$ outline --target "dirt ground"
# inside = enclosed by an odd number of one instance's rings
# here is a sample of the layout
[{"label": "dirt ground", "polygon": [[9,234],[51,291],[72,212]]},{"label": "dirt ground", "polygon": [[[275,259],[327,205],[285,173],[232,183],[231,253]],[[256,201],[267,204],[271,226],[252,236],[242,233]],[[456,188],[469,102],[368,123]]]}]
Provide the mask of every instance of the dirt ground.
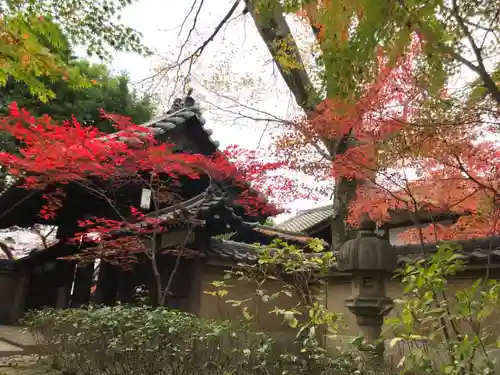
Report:
[{"label": "dirt ground", "polygon": [[61,375],[61,372],[51,369],[43,360],[38,362],[36,357],[30,356],[14,356],[12,357],[8,357],[0,358],[0,375]]}]

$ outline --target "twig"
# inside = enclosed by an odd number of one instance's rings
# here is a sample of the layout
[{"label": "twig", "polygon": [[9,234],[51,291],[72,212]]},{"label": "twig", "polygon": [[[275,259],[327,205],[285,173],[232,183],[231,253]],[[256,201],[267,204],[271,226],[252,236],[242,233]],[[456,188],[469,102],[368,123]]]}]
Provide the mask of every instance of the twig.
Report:
[{"label": "twig", "polygon": [[211,41],[212,42],[224,25],[230,18],[233,14],[238,6],[241,0],[236,0],[235,2],[228,12],[215,29],[208,39],[205,40],[192,54],[181,61],[178,65],[182,65],[188,61],[192,59],[198,58],[208,45]]}]

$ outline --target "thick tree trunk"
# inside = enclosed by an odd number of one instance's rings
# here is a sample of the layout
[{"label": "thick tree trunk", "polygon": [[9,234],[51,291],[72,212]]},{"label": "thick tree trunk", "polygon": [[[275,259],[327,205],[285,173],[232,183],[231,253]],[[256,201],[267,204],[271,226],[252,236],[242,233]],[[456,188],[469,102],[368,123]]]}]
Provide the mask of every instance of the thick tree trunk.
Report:
[{"label": "thick tree trunk", "polygon": [[[250,13],[261,36],[274,60],[277,67],[285,82],[294,96],[297,103],[306,113],[313,111],[320,102],[321,98],[314,88],[310,79],[304,67],[303,61],[300,55],[299,50],[284,16],[282,8],[277,1],[275,3],[269,13],[257,9],[252,5],[257,1],[245,0],[248,12]],[[280,47],[281,49],[285,42],[287,47],[287,60],[293,60],[296,68],[284,67],[277,58],[280,54]]]},{"label": "thick tree trunk", "polygon": [[[273,3],[272,9],[256,10],[252,5],[252,0],[245,0],[248,12],[252,17],[260,34],[275,62],[285,82],[295,98],[297,103],[308,116],[314,116],[313,112],[321,100],[321,96],[316,92],[306,71],[296,43],[283,14],[283,10],[277,1]],[[338,177],[334,184],[333,204],[334,216],[331,222],[331,234],[332,248],[337,248],[348,239],[346,221],[349,211],[349,204],[355,197],[356,188],[361,182]],[[328,159],[334,161],[337,155],[345,153],[353,144],[349,134],[341,138],[321,139],[328,151]],[[279,49],[285,42],[287,47],[287,60],[293,59],[295,68],[284,67],[277,56],[281,55]]]},{"label": "thick tree trunk", "polygon": [[348,235],[346,225],[346,221],[349,211],[349,203],[354,199],[357,186],[359,185],[359,181],[353,180],[349,180],[345,178],[339,178],[335,183],[333,204],[334,212],[331,222],[331,243],[332,249],[337,249],[348,239]]}]

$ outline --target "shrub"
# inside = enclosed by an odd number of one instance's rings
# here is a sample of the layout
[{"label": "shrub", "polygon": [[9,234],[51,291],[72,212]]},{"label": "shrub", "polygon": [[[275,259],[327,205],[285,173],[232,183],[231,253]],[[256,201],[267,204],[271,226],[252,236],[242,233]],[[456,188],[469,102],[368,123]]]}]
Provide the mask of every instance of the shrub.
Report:
[{"label": "shrub", "polygon": [[48,309],[32,313],[26,319],[27,329],[38,337],[43,337],[46,352],[65,372],[83,375],[109,374],[132,375],[191,374],[200,373],[206,374],[261,373],[281,373],[285,360],[285,356],[272,352],[274,348],[272,340],[263,333],[253,332],[243,324],[200,319],[192,315],[162,308],[134,307],[120,305],[112,307],[91,307],[87,309],[72,309],[62,310]]},{"label": "shrub", "polygon": [[392,335],[391,345],[397,345],[403,354],[398,370],[402,373],[458,375],[492,374],[499,372],[498,349],[500,345],[500,337],[498,333],[498,312],[500,308],[500,282],[486,277],[477,280],[466,287],[454,287],[450,281],[461,271],[465,269],[465,262],[456,252],[457,248],[449,244],[442,244],[430,261],[424,259],[408,265],[396,274],[401,278],[404,289],[403,297],[395,301],[398,315],[386,321],[387,335]]},{"label": "shrub", "polygon": [[335,359],[319,356],[313,361],[300,355],[300,350],[294,342],[288,346],[278,345],[266,334],[254,331],[246,323],[200,319],[193,315],[163,308],[136,307],[119,305],[112,307],[91,307],[87,309],[47,309],[31,313],[26,319],[25,324],[30,332],[43,341],[45,354],[67,374],[90,375],[184,375],[199,374],[210,375],[253,374],[280,375],[305,373],[316,374],[347,374],[356,370],[348,357]]}]

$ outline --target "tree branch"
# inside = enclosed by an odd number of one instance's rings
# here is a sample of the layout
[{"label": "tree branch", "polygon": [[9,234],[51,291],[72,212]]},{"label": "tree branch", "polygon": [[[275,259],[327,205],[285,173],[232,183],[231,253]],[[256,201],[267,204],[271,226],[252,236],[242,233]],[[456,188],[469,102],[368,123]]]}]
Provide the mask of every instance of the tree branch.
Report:
[{"label": "tree branch", "polygon": [[7,245],[2,242],[0,242],[0,250],[4,252],[4,253],[10,261],[14,259],[14,256],[11,250]]},{"label": "tree branch", "polygon": [[[477,45],[470,31],[459,12],[458,6],[456,0],[452,0],[452,7],[451,12],[457,21],[460,28],[466,37],[473,51],[477,61],[477,66],[473,64],[465,64],[478,74],[482,80],[484,85],[488,90],[493,97],[496,102],[500,105],[500,90],[497,86],[495,82],[487,71],[485,67],[482,52],[480,48]],[[472,69],[470,65],[474,66],[475,69]],[[464,58],[459,61],[465,60]]]},{"label": "tree branch", "polygon": [[[451,56],[457,61],[461,63],[477,74],[483,82],[483,84],[496,102],[500,105],[500,90],[490,75],[485,68],[481,51],[478,47],[473,38],[462,17],[458,14],[458,10],[454,8],[455,9],[449,9],[450,13],[454,16],[469,42],[478,61],[478,65],[476,65],[461,55],[452,48],[447,46],[442,42],[434,37],[431,42],[433,43],[440,49]],[[414,31],[420,34],[429,36],[428,30],[425,27],[420,21],[420,20],[413,16],[410,9],[405,4],[404,0],[398,0],[398,2],[403,9],[412,17],[411,24]],[[457,1],[453,1],[455,7]]]},{"label": "tree branch", "polygon": [[[300,55],[299,50],[288,25],[283,15],[281,7],[278,3],[272,5],[272,14],[263,15],[262,12],[258,12],[253,5],[251,0],[245,0],[248,11],[250,13],[261,36],[273,58],[277,67],[281,74],[285,82],[293,94],[298,105],[307,113],[313,111],[320,102],[321,98],[314,88],[310,79],[304,67],[303,61]],[[294,61],[294,67],[285,67],[277,58],[280,54],[279,48],[285,43],[287,47],[287,59]]]},{"label": "tree branch", "polygon": [[[177,64],[182,65],[188,61],[194,59],[198,58],[206,48],[210,42],[212,42],[224,25],[228,22],[230,18],[233,14],[238,6],[241,0],[236,0],[228,12],[220,22],[209,37],[189,56],[184,59]],[[201,9],[201,4],[200,7]]]}]

